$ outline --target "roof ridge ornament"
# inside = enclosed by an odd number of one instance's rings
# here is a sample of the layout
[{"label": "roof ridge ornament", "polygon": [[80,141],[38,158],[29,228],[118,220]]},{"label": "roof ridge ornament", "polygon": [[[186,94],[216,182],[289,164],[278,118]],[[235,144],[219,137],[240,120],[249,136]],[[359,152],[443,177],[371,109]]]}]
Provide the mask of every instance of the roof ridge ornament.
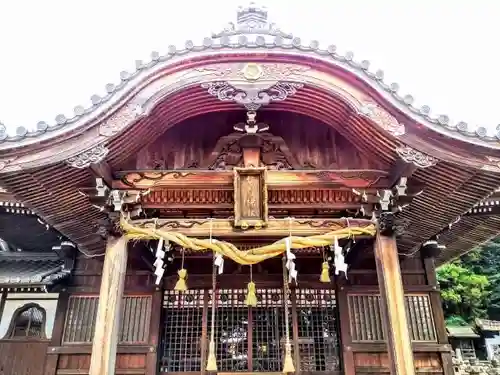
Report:
[{"label": "roof ridge ornament", "polygon": [[280,37],[286,39],[294,39],[292,34],[282,32],[276,24],[268,22],[268,14],[266,6],[259,6],[254,3],[256,2],[251,2],[246,6],[239,6],[237,12],[236,23],[230,22],[221,32],[212,34],[212,38],[216,39],[226,36],[253,34],[262,34]]},{"label": "roof ridge ornament", "polygon": [[266,70],[263,65],[254,63],[246,63],[239,73],[243,79],[230,79],[226,81],[214,81],[202,83],[201,87],[207,90],[210,95],[214,96],[221,101],[232,101],[243,106],[249,111],[255,111],[273,101],[283,101],[289,96],[293,95],[304,86],[302,83],[276,80],[276,75],[266,75]]}]

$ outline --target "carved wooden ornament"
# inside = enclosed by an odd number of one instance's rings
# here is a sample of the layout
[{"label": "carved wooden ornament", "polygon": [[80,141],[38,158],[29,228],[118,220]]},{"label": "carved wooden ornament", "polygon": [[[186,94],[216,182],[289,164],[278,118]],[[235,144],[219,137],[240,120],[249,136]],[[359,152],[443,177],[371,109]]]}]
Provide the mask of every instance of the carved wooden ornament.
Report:
[{"label": "carved wooden ornament", "polygon": [[234,167],[234,226],[242,229],[246,229],[250,227],[262,227],[267,225],[268,219],[268,196],[266,180],[266,167],[252,168],[242,168]]}]

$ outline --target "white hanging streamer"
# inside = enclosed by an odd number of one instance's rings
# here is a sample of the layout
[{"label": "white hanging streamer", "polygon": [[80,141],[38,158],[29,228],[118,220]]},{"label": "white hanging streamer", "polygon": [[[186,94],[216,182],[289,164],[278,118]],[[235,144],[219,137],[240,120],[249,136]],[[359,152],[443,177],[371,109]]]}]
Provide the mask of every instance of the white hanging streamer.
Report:
[{"label": "white hanging streamer", "polygon": [[166,244],[164,240],[165,239],[161,238],[159,239],[155,255],[156,258],[154,263],[156,279],[155,284],[159,285],[163,276],[165,271],[164,264],[164,260],[166,252],[170,251],[171,247],[170,243],[167,240]]},{"label": "white hanging streamer", "polygon": [[223,273],[224,264],[224,260],[222,255],[221,254],[217,254],[214,261],[214,265],[218,267],[218,273],[219,275]]},{"label": "white hanging streamer", "polygon": [[[224,265],[224,259],[222,254],[218,253],[217,252],[214,258],[214,264],[218,269],[218,273],[219,275],[223,273]],[[212,232],[213,218],[210,218],[209,241],[210,243],[214,243],[217,241],[216,240],[212,238]]]},{"label": "white hanging streamer", "polygon": [[293,279],[296,283],[297,281],[297,271],[295,267],[295,262],[293,261],[297,258],[296,257],[291,251],[291,237],[287,237],[286,239],[285,237],[286,251],[286,267],[288,270],[289,278],[288,282],[291,283]]},{"label": "white hanging streamer", "polygon": [[347,278],[347,269],[348,265],[345,261],[345,258],[343,254],[343,249],[340,245],[339,247],[338,239],[335,235],[333,247],[334,257],[335,274],[338,275],[340,271],[344,272],[345,277]]}]

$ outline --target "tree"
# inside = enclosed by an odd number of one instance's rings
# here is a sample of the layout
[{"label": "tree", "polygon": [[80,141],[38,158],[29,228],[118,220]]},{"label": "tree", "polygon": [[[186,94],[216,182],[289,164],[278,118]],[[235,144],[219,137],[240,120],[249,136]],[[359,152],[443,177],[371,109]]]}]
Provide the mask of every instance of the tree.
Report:
[{"label": "tree", "polygon": [[481,274],[477,274],[470,268],[464,266],[459,260],[455,262],[446,264],[437,270],[437,275],[441,290],[445,314],[447,321],[451,324],[460,324],[463,322],[471,322],[476,318],[485,317],[487,313],[487,306],[489,301],[490,293],[489,288],[490,284],[487,276]]},{"label": "tree", "polygon": [[476,274],[486,276],[489,282],[489,285],[487,289],[490,293],[488,300],[487,316],[491,319],[500,320],[500,237],[497,238],[478,247],[473,251],[462,257],[461,262],[462,266],[470,270]]}]

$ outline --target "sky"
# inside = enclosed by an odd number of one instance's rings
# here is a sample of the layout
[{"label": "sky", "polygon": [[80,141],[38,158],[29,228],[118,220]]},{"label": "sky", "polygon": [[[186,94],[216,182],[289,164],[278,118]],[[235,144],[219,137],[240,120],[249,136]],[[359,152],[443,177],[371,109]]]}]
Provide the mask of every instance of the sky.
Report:
[{"label": "sky", "polygon": [[[133,70],[136,60],[148,61],[151,51],[165,52],[170,44],[183,45],[188,38],[198,44],[212,32],[219,31],[230,21],[235,21],[237,6],[249,4],[248,0],[143,0],[139,1],[121,0],[18,0],[0,2],[0,119],[12,134],[18,125],[33,129],[38,121],[55,122],[55,116],[62,113],[71,118],[75,105],[89,105],[91,94],[104,94],[105,83],[118,83],[121,70]],[[304,44],[317,39],[323,47],[334,43],[341,52],[352,51],[356,61],[370,60],[372,70],[383,69],[387,81],[399,83],[402,94],[412,94],[418,106],[429,104],[433,114],[447,114],[452,122],[465,121],[472,125],[486,127],[492,132],[500,121],[499,107],[500,67],[499,37],[500,1],[491,0],[266,0],[256,2],[267,7],[269,19],[283,30],[301,38]]]}]

